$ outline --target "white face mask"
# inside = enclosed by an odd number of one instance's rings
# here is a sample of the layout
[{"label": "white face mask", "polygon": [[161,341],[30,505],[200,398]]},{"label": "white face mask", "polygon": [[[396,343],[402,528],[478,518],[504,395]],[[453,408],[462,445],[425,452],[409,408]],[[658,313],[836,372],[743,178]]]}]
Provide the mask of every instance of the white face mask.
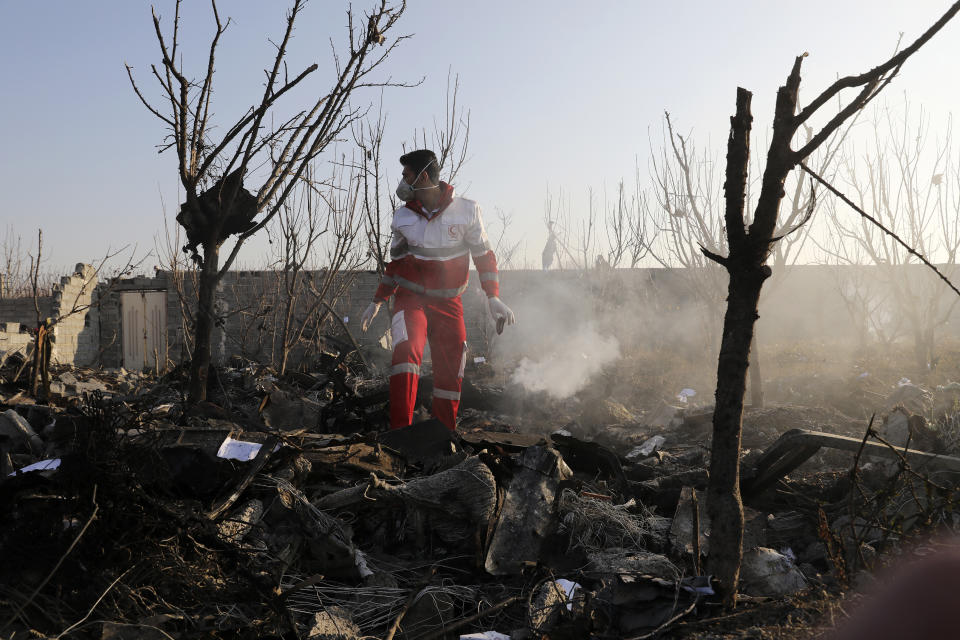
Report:
[{"label": "white face mask", "polygon": [[[406,181],[402,179],[396,189],[396,194],[399,199],[405,202],[413,200],[416,196],[416,191],[430,189],[438,188],[440,185],[434,185],[427,187],[416,188],[406,182]],[[414,184],[432,163],[436,161],[431,160],[417,175],[414,180]]]}]

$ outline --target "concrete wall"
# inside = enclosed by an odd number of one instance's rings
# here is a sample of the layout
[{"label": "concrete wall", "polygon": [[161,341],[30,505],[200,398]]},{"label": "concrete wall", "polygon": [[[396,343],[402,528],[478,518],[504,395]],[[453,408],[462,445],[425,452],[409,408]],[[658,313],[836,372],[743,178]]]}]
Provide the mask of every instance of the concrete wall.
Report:
[{"label": "concrete wall", "polygon": [[[688,278],[701,276],[680,270],[638,269],[633,270],[553,271],[508,271],[501,273],[501,298],[517,312],[519,322],[529,331],[565,331],[566,324],[596,319],[602,332],[615,334],[624,348],[651,346],[651,340],[667,346],[708,345],[719,336],[725,297],[725,274],[715,279],[716,302],[710,310],[689,297]],[[194,292],[193,276],[160,272],[156,276],[113,280],[94,291],[90,283],[97,280],[90,267],[78,264],[76,274],[63,278],[51,298],[40,301],[47,316],[65,314],[74,304],[90,308],[63,319],[55,330],[54,356],[58,362],[113,367],[122,366],[122,317],[119,294],[125,291],[161,290],[167,293],[167,360],[173,364],[189,359]],[[877,267],[796,266],[768,282],[761,301],[758,335],[761,340],[817,340],[864,341],[870,330],[852,315],[839,291],[843,283],[878,276]],[[279,359],[286,296],[281,273],[236,271],[226,275],[218,292],[217,314],[221,321],[213,335],[214,361],[222,364],[234,357],[276,365]],[[317,337],[327,335],[346,340],[340,319],[355,339],[368,343],[380,340],[389,329],[389,310],[381,310],[368,334],[360,332],[360,319],[377,286],[379,277],[371,271],[340,274],[332,281],[335,318],[310,295],[302,295],[294,307],[293,328],[307,327],[300,345],[292,350],[290,366],[296,367],[318,356]],[[468,288],[463,297],[469,346],[476,355],[487,352],[493,332],[475,272],[471,272]],[[35,324],[32,299],[0,300],[0,323],[21,323],[32,328]],[[909,271],[917,286],[942,293],[945,309],[953,300],[949,291],[920,268]],[[27,340],[12,324],[7,332],[0,331],[0,349],[13,348]],[[955,314],[939,335],[960,336],[960,314]],[[889,303],[885,321],[895,325],[897,310]],[[303,273],[320,287],[324,272]],[[513,331],[514,341],[525,333]]]},{"label": "concrete wall", "polygon": [[[99,319],[97,304],[97,271],[89,265],[77,264],[74,274],[62,277],[54,287],[52,296],[43,297],[38,300],[42,318],[51,318],[55,323],[53,330],[51,360],[63,364],[91,365],[95,362],[100,348]],[[36,310],[33,297],[0,300],[0,340],[0,350],[20,349],[32,340],[28,331],[36,328]]]}]

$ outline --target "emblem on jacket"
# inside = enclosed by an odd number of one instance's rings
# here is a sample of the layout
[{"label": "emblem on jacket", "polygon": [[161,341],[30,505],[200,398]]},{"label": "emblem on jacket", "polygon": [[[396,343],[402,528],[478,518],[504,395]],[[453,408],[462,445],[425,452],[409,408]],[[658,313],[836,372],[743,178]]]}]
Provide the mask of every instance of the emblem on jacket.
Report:
[{"label": "emblem on jacket", "polygon": [[448,227],[448,233],[450,240],[457,241],[461,240],[463,235],[463,225],[452,225]]}]

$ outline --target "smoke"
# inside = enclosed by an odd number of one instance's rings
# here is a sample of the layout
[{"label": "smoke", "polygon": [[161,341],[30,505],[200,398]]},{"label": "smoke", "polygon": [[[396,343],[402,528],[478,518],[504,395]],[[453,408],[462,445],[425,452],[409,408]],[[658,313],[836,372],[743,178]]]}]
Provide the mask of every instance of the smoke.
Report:
[{"label": "smoke", "polygon": [[600,335],[593,324],[589,324],[559,336],[557,341],[548,352],[535,360],[524,356],[511,377],[512,382],[532,392],[544,391],[554,398],[560,399],[567,398],[585,387],[592,376],[598,373],[602,368],[620,357],[620,345],[615,337]]}]

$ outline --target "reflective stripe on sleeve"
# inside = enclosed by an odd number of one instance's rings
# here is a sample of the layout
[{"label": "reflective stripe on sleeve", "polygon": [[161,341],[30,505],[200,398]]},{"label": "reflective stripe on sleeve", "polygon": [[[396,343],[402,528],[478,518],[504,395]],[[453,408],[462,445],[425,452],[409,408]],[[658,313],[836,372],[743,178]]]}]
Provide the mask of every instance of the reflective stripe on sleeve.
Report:
[{"label": "reflective stripe on sleeve", "polygon": [[448,400],[459,401],[461,396],[460,392],[434,388],[433,393],[433,397]]},{"label": "reflective stripe on sleeve", "polygon": [[499,282],[499,278],[498,273],[494,272],[485,272],[480,274],[480,282]]},{"label": "reflective stripe on sleeve", "polygon": [[400,374],[409,373],[416,375],[420,375],[420,369],[419,365],[412,363],[401,363],[399,364],[392,365],[390,372],[391,376]]}]

